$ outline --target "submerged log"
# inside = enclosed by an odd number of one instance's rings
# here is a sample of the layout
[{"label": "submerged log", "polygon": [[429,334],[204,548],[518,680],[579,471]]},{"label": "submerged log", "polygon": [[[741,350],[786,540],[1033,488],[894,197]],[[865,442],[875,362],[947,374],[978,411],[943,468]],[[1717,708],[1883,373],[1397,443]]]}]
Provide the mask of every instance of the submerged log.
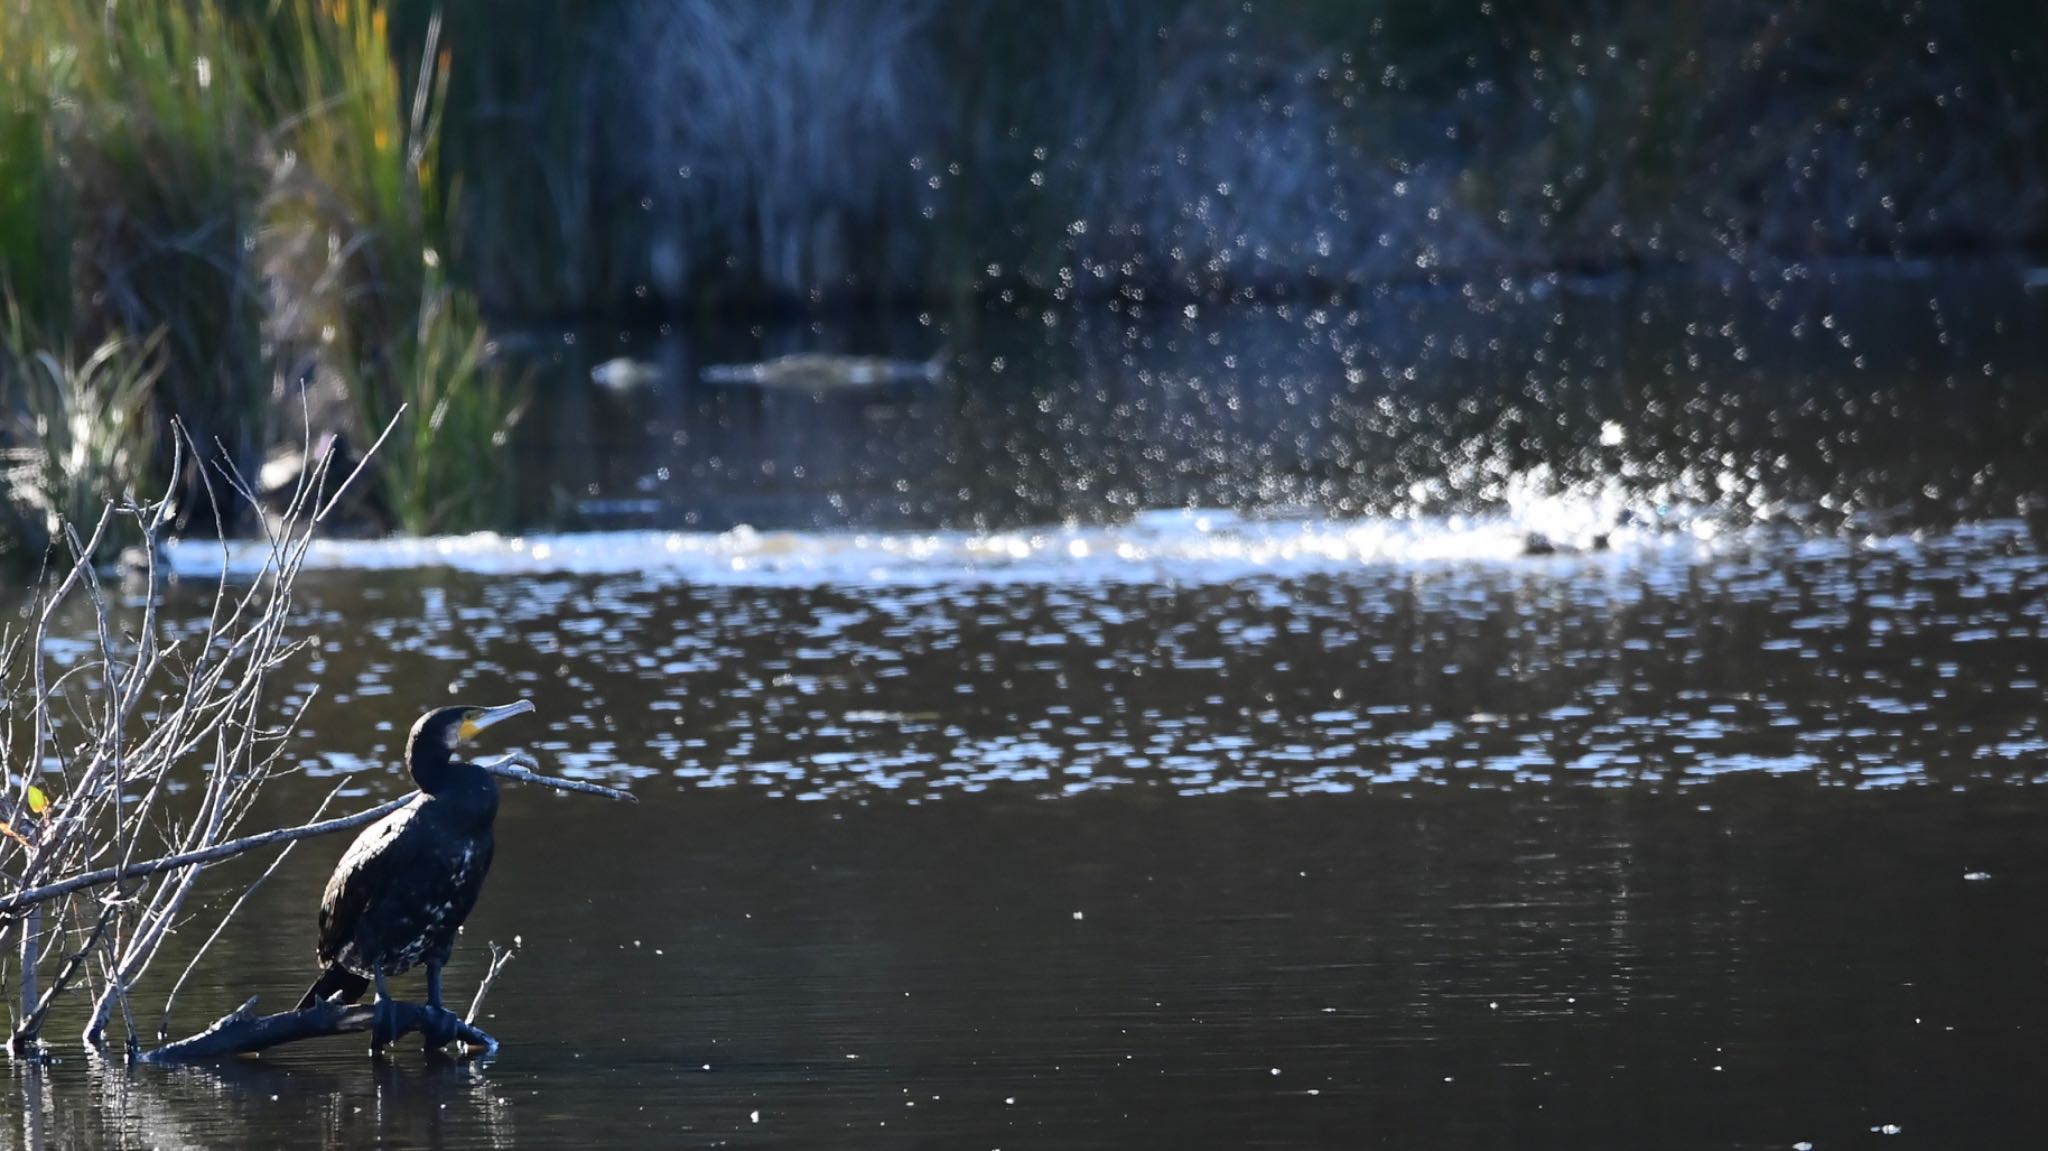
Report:
[{"label": "submerged log", "polygon": [[[255,996],[198,1034],[140,1053],[139,1062],[162,1064],[205,1061],[258,1052],[279,1045],[315,1038],[373,1031],[377,1012],[372,1005],[324,1001],[307,1008],[259,1016],[254,1014]],[[456,1041],[493,1053],[499,1048],[495,1039],[448,1010],[394,1000],[386,1006],[397,1023],[391,1042],[415,1032],[422,1034],[428,1051]]]}]

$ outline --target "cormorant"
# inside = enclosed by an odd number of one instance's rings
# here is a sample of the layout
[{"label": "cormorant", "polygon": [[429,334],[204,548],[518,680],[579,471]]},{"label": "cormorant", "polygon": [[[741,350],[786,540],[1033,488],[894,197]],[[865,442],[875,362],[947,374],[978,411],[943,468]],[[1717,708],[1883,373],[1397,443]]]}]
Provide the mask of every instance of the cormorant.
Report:
[{"label": "cormorant", "polygon": [[409,803],[362,831],[344,855],[327,883],[320,907],[318,957],[329,967],[298,1004],[301,1011],[338,994],[344,1003],[358,1003],[373,980],[377,991],[377,1018],[372,1049],[388,1043],[397,1021],[387,1013],[385,978],[425,963],[428,1005],[441,1009],[441,973],[458,929],[473,908],[492,860],[497,787],[490,772],[454,758],[458,743],[505,719],[535,710],[524,700],[500,707],[449,706],[426,713],[411,728],[405,761],[420,792]]}]

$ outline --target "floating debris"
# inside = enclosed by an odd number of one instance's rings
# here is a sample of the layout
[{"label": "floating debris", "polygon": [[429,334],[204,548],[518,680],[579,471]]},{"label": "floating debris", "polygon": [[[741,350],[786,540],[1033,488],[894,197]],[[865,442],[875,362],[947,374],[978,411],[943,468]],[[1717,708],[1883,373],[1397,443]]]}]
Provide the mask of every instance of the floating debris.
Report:
[{"label": "floating debris", "polygon": [[664,375],[659,366],[651,362],[619,357],[596,365],[590,371],[590,379],[600,386],[617,393],[632,392],[659,382]]},{"label": "floating debris", "polygon": [[727,385],[747,385],[820,391],[901,383],[932,382],[942,378],[950,352],[943,348],[927,360],[916,361],[822,353],[798,353],[760,362],[709,365],[702,370],[700,378],[709,383]]}]

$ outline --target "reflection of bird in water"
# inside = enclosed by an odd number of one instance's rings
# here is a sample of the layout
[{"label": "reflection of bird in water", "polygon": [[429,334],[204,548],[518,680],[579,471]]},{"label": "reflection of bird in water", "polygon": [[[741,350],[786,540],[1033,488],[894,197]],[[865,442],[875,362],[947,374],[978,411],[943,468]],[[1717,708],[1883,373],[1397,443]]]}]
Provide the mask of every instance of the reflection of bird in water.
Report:
[{"label": "reflection of bird in water", "polygon": [[[222,1133],[230,1130],[260,1145],[342,1149],[375,1146],[416,1147],[508,1147],[517,1145],[513,1111],[487,1074],[487,1061],[431,1061],[410,1066],[387,1060],[370,1075],[328,1064],[239,1058],[181,1067],[175,1075],[136,1075],[120,1061],[88,1059],[82,1077],[72,1076],[42,1105],[20,1110],[30,1128],[39,1121],[57,1136],[27,1140],[27,1147],[124,1146],[136,1142],[136,1132],[147,1132],[150,1147],[200,1150],[224,1145]],[[12,1104],[0,1084],[0,1111]],[[24,1087],[42,1079],[17,1075]]]},{"label": "reflection of bird in water", "polygon": [[441,974],[457,931],[475,904],[493,855],[493,825],[498,803],[496,782],[483,768],[454,759],[456,745],[502,720],[534,710],[528,701],[496,707],[447,706],[425,714],[412,728],[405,758],[419,792],[412,801],[362,832],[341,859],[327,885],[320,908],[318,957],[330,966],[299,1003],[302,1010],[339,994],[343,1003],[358,1003],[373,981],[379,997],[373,1048],[388,1042],[396,1020],[385,1010],[390,1000],[384,978],[425,963],[428,1005],[441,1009]]}]

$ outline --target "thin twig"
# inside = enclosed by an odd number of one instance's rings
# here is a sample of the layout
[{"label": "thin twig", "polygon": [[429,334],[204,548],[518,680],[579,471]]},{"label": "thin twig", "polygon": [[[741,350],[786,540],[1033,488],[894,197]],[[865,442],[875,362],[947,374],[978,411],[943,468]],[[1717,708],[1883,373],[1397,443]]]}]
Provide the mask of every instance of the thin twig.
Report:
[{"label": "thin twig", "polygon": [[[518,940],[516,936],[513,947],[501,948],[493,940],[490,944],[491,960],[474,996],[463,1022],[468,1027],[474,1028],[484,1000],[503,968],[515,956]],[[480,1048],[486,1054],[494,1054],[498,1048],[496,1040],[479,1030],[478,1034],[483,1036],[486,1041]],[[465,1052],[475,1045],[465,1039],[458,1039],[458,1047]]]},{"label": "thin twig", "polygon": [[325,503],[313,516],[313,524],[320,524],[329,514],[395,428],[407,409],[407,404],[401,403],[381,434]]},{"label": "thin twig", "polygon": [[490,944],[491,960],[474,996],[465,1018],[466,1023],[474,1025],[478,1017],[482,1003],[502,969],[516,955],[517,939],[513,947],[502,948],[492,940]]}]

